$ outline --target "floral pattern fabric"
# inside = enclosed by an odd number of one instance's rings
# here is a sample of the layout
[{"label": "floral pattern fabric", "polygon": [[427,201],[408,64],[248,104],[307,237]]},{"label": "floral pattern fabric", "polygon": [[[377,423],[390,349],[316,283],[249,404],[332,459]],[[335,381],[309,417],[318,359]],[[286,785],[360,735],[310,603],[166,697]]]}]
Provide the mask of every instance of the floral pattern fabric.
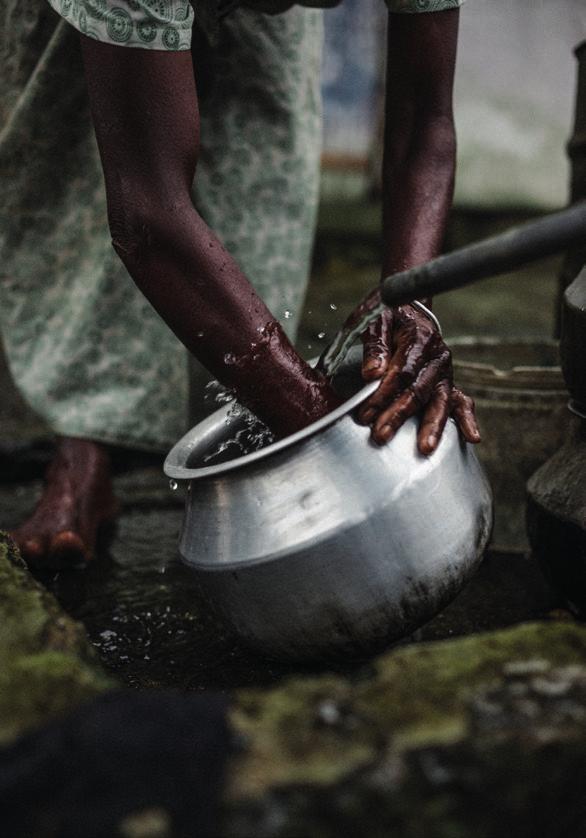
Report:
[{"label": "floral pattern fabric", "polygon": [[173,51],[189,49],[191,44],[191,35],[194,15],[193,10],[188,0],[48,0],[53,9],[83,34],[103,42],[124,46]]},{"label": "floral pattern fabric", "polygon": [[[186,431],[190,377],[186,351],[135,286],[111,247],[101,166],[92,128],[77,33],[41,0],[0,0],[0,88],[0,332],[9,366],[22,395],[57,433],[163,452]],[[242,8],[221,23],[217,47],[211,51],[214,81],[201,99],[201,148],[194,199],[201,213],[217,232],[292,336],[305,292],[317,202],[320,141],[319,65],[322,36],[321,13],[298,8],[273,19]],[[200,384],[210,376],[199,366],[194,380]]]},{"label": "floral pattern fabric", "polygon": [[[85,35],[100,41],[123,46],[162,50],[181,50],[190,48],[192,26],[194,15],[211,43],[218,43],[220,20],[239,5],[267,14],[279,14],[291,8],[295,4],[289,0],[193,0],[194,9],[187,0],[48,0],[54,10]],[[391,13],[420,13],[440,11],[459,7],[465,0],[385,0]],[[302,7],[326,8],[336,5],[343,0],[297,0]]]}]

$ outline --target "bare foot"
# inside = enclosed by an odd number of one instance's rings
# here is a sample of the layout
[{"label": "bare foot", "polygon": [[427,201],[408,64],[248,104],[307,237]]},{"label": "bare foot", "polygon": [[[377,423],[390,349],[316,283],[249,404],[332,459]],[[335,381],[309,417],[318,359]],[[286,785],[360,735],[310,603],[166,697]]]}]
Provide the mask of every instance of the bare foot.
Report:
[{"label": "bare foot", "polygon": [[111,483],[110,460],[107,449],[101,444],[88,440],[63,437],[59,441],[56,454],[46,473],[45,486],[42,496],[29,519],[12,534],[25,561],[32,566],[39,568],[59,568],[83,565],[92,558],[100,525],[114,518],[118,510]]}]

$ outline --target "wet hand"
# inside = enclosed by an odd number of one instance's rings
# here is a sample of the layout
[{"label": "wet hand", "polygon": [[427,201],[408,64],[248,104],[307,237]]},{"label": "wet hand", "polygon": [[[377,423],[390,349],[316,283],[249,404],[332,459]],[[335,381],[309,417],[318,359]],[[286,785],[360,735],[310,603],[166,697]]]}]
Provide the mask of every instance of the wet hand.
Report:
[{"label": "wet hand", "polygon": [[480,435],[475,416],[473,400],[453,385],[451,354],[432,320],[414,306],[406,305],[387,310],[361,335],[364,348],[362,370],[363,378],[367,381],[381,379],[380,386],[361,407],[357,417],[359,422],[372,427],[372,440],[381,445],[391,440],[403,423],[412,416],[420,412],[421,420],[417,441],[419,451],[425,455],[431,454],[438,445],[448,417],[453,417],[464,439],[471,443],[479,443]]}]

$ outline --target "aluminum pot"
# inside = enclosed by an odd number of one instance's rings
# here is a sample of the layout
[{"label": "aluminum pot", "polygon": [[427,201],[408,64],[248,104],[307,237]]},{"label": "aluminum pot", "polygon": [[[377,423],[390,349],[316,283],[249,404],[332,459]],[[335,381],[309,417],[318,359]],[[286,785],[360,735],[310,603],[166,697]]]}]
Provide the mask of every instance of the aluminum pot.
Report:
[{"label": "aluminum pot", "polygon": [[409,419],[390,444],[380,448],[369,441],[369,429],[356,424],[351,413],[377,386],[375,382],[361,388],[359,375],[346,369],[338,378],[338,388],[354,392],[340,408],[305,429],[254,453],[211,465],[205,459],[240,428],[238,419],[227,424],[229,405],[221,408],[186,434],[168,454],[164,472],[174,480],[189,480],[185,515],[179,550],[184,561],[194,569],[207,597],[244,642],[258,652],[284,660],[348,659],[366,657],[409,633],[430,619],[455,596],[481,559],[492,525],[491,491],[472,447],[462,442],[454,423],[449,420],[439,447],[430,458],[419,455],[416,448],[417,419]]}]

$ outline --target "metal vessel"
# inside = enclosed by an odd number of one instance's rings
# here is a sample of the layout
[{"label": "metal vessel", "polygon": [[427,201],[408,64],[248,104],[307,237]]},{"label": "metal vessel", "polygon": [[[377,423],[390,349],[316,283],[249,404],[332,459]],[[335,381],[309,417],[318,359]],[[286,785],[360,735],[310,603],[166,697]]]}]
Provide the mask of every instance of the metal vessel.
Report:
[{"label": "metal vessel", "polygon": [[355,392],[340,408],[298,433],[251,454],[209,466],[204,460],[239,429],[238,420],[227,423],[229,405],[220,409],[185,435],[166,457],[165,472],[172,479],[190,481],[179,553],[196,574],[212,603],[246,644],[263,654],[289,660],[341,659],[366,656],[407,635],[431,618],[454,597],[480,561],[490,533],[492,514],[491,491],[472,447],[462,442],[454,423],[449,420],[437,451],[430,457],[421,456],[416,449],[417,419],[409,420],[390,443],[380,448],[369,441],[369,429],[356,424],[351,413],[378,386],[376,381],[356,391],[360,377],[347,366],[337,385]]}]

